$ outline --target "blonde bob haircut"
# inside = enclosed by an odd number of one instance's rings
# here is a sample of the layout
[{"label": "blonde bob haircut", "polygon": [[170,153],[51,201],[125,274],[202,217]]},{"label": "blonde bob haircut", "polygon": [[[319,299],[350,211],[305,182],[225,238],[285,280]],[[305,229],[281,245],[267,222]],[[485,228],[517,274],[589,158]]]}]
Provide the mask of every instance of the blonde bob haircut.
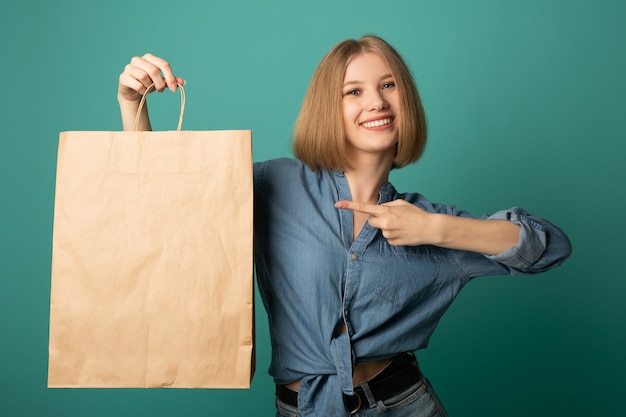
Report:
[{"label": "blonde bob haircut", "polygon": [[419,95],[412,76],[405,62],[396,50],[384,40],[376,36],[368,35],[357,40],[351,39],[340,42],[323,58],[313,75],[304,99],[295,125],[293,147],[294,155],[314,170],[322,169],[341,170],[352,167],[345,150],[345,135],[342,114],[342,93],[345,71],[352,57],[367,52],[375,53],[388,62],[399,95],[400,109],[398,130],[399,134],[396,154],[392,168],[401,168],[418,160],[424,151],[427,135],[425,116]]}]

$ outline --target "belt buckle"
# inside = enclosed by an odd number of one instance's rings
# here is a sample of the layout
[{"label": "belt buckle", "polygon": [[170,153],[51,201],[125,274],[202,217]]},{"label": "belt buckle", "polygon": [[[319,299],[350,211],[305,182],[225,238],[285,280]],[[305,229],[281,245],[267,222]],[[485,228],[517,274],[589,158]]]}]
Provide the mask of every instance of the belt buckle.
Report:
[{"label": "belt buckle", "polygon": [[[351,396],[347,396],[346,394],[345,399],[346,399],[344,402],[348,411],[349,411],[350,415],[352,416],[359,412],[362,406],[362,402],[361,397],[357,394],[355,392],[355,394]],[[352,409],[348,403],[347,399],[351,399],[355,396],[358,401],[357,401],[356,405]]]}]

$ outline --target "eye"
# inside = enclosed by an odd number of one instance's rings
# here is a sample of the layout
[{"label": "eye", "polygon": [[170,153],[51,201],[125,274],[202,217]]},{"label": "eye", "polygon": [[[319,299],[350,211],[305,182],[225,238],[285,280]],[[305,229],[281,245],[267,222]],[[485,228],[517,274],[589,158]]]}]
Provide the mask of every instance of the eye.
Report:
[{"label": "eye", "polygon": [[387,82],[382,85],[382,89],[386,89],[395,87],[395,82],[390,82],[392,81],[388,82]]},{"label": "eye", "polygon": [[358,89],[353,89],[346,91],[344,94],[344,96],[351,95],[358,95],[362,92]]}]

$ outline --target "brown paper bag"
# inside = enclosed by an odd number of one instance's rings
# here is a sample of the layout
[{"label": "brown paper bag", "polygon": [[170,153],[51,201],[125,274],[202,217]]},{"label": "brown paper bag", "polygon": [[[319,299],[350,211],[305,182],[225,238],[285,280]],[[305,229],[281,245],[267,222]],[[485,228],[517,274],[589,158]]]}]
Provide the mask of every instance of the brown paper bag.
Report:
[{"label": "brown paper bag", "polygon": [[249,388],[254,371],[253,330],[252,212],[253,208],[251,131],[180,131],[185,100],[183,95],[178,131],[158,132],[61,132],[59,140],[54,221],[51,292],[48,387],[134,387]]}]

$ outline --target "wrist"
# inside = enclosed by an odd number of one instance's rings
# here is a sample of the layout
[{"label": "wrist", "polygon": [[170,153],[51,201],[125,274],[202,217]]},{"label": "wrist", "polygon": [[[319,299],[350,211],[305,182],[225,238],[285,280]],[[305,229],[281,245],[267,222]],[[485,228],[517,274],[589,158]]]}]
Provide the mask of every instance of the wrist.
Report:
[{"label": "wrist", "polygon": [[120,108],[125,109],[132,109],[136,110],[139,106],[141,100],[140,96],[139,99],[130,99],[126,97],[126,96],[119,92],[118,93],[117,98]]},{"label": "wrist", "polygon": [[430,244],[437,246],[444,247],[450,244],[451,238],[449,231],[449,222],[452,217],[444,214],[436,213],[431,213],[430,216],[429,227],[429,231],[428,235],[431,241]]},{"label": "wrist", "polygon": [[144,104],[144,108],[141,114],[137,125],[135,125],[140,103],[142,101],[129,99],[118,93],[118,101],[121,114],[123,130],[151,130],[150,123],[147,114],[147,103]]}]

